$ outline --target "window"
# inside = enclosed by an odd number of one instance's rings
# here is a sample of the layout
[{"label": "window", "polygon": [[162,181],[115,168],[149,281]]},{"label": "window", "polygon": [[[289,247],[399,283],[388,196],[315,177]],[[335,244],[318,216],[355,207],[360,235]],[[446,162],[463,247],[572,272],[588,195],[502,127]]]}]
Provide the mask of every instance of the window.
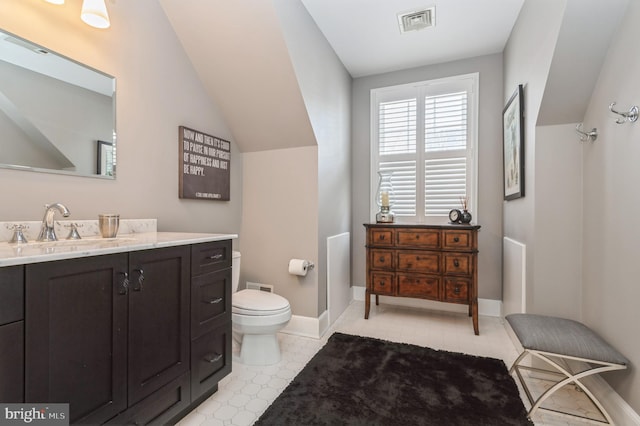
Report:
[{"label": "window", "polygon": [[461,198],[466,197],[469,201],[469,208],[473,213],[476,199],[476,160],[475,155],[477,143],[477,96],[478,74],[473,74],[377,89],[372,90],[372,167],[371,172],[372,218],[378,210],[375,200],[378,181],[377,171],[393,171],[392,182],[394,187],[393,208],[398,222],[424,222],[445,221],[451,208],[461,208]]}]

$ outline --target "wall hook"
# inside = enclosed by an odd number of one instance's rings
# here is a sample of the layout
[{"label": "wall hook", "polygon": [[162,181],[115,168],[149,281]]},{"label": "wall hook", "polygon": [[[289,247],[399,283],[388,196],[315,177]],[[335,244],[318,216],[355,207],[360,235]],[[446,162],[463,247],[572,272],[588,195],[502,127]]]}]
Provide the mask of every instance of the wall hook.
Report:
[{"label": "wall hook", "polygon": [[633,122],[637,121],[639,113],[639,110],[637,106],[632,106],[628,112],[620,112],[613,109],[616,103],[617,102],[612,102],[609,106],[610,111],[622,117],[621,119],[617,119],[616,122],[618,124],[622,124],[626,121]]},{"label": "wall hook", "polygon": [[587,141],[593,142],[597,139],[598,135],[597,129],[595,128],[591,129],[591,131],[587,132],[583,131],[582,127],[584,123],[579,123],[576,127],[576,131],[580,136],[580,141],[584,142]]}]

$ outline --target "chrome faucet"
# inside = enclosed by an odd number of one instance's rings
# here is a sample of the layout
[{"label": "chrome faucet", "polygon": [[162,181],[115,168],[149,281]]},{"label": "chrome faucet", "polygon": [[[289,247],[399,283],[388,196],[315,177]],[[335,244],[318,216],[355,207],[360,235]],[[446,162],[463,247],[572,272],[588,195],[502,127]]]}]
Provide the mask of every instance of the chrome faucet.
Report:
[{"label": "chrome faucet", "polygon": [[57,237],[55,233],[54,224],[54,216],[56,210],[60,212],[64,217],[68,217],[70,213],[66,206],[60,203],[56,203],[52,204],[45,204],[45,213],[43,218],[40,232],[37,238],[37,241],[57,241]]}]

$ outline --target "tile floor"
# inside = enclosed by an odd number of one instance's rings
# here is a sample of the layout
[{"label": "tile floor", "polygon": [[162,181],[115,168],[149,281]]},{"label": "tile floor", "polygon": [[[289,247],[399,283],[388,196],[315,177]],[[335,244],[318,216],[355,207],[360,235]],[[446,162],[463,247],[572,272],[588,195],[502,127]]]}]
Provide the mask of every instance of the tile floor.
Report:
[{"label": "tile floor", "polygon": [[[363,319],[364,302],[353,302],[325,335],[319,340],[280,333],[279,337],[282,351],[282,361],[276,365],[264,367],[246,366],[234,361],[232,373],[220,382],[218,391],[179,422],[179,426],[216,426],[220,425],[247,426],[252,424],[324,344],[334,331],[407,343],[439,349],[502,359],[509,368],[518,354],[508,335],[500,318],[480,317],[480,336],[474,336],[470,317],[462,314],[425,310],[387,305],[372,306],[371,314],[368,320]],[[552,403],[571,408],[583,413],[592,413],[589,404],[583,401],[584,396],[570,389],[555,394]],[[585,425],[590,423],[538,411],[533,419],[537,426],[562,426]],[[544,387],[548,382],[538,380],[539,386]],[[523,397],[527,408],[529,402]]]}]

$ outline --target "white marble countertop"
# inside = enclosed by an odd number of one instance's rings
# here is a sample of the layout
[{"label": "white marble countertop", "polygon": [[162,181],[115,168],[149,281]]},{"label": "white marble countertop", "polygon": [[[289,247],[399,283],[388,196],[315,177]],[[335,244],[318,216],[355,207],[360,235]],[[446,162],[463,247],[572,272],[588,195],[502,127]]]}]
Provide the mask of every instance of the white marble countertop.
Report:
[{"label": "white marble countertop", "polygon": [[150,249],[224,240],[238,238],[237,234],[188,233],[181,232],[137,232],[128,234],[119,234],[114,238],[103,238],[99,236],[90,236],[77,240],[69,240],[61,239],[55,242],[31,242],[20,244],[4,242],[0,242],[0,267],[93,256]]}]

